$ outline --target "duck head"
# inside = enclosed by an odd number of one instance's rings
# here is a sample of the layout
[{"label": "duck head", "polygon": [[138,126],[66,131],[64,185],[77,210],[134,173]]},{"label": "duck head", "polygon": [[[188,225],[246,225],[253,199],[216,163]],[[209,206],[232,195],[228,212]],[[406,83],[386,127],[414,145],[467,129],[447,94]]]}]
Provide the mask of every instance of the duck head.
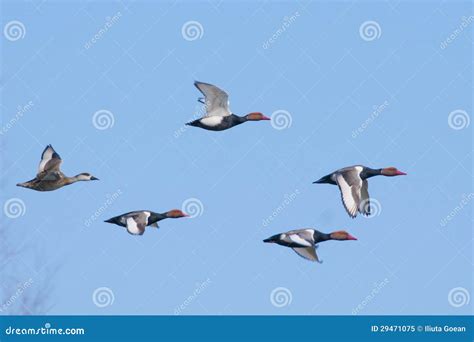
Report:
[{"label": "duck head", "polygon": [[86,181],[99,180],[99,179],[95,177],[88,173],[81,173],[73,177],[77,180],[75,181]]},{"label": "duck head", "polygon": [[386,176],[394,176],[407,175],[407,174],[403,172],[398,170],[397,168],[393,167],[389,167],[381,169],[380,174]]},{"label": "duck head", "polygon": [[253,112],[246,115],[245,118],[248,121],[258,121],[267,120],[271,120],[270,118],[266,116],[259,112]]},{"label": "duck head", "polygon": [[336,231],[329,234],[331,239],[334,240],[344,241],[347,240],[357,240],[357,238],[356,238],[345,231]]},{"label": "duck head", "polygon": [[175,218],[188,217],[189,215],[180,210],[176,209],[174,209],[165,213],[165,216],[168,218]]}]

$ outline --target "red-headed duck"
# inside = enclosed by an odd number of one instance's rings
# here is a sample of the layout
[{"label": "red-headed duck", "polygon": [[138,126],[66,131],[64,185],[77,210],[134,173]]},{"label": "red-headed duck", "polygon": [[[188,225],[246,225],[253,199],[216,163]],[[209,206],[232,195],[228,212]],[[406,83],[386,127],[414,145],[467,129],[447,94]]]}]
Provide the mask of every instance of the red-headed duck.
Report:
[{"label": "red-headed duck", "polygon": [[338,185],[340,191],[343,204],[347,212],[351,218],[355,218],[358,212],[366,216],[370,216],[370,198],[368,192],[368,184],[367,179],[371,177],[380,175],[385,176],[395,176],[406,175],[406,173],[400,171],[394,167],[390,167],[378,169],[373,169],[359,165],[342,168],[331,173],[314,182],[318,184],[325,183],[336,185]]},{"label": "red-headed duck", "polygon": [[198,99],[201,103],[205,104],[207,113],[204,117],[185,124],[188,125],[198,127],[208,130],[217,131],[225,130],[248,121],[252,121],[271,120],[260,112],[253,112],[241,117],[232,113],[229,107],[228,94],[219,88],[211,84],[195,81],[194,84],[204,96],[204,102],[202,98]]},{"label": "red-headed duck", "polygon": [[117,216],[109,219],[103,222],[112,223],[126,228],[128,232],[133,235],[143,235],[146,226],[150,226],[158,228],[158,221],[168,218],[178,218],[190,216],[180,210],[176,209],[163,213],[156,213],[151,211],[143,210],[138,211],[134,211]]},{"label": "red-headed duck", "polygon": [[318,247],[318,243],[330,240],[336,240],[340,241],[351,240],[357,240],[357,239],[345,231],[337,231],[330,233],[323,233],[317,230],[307,228],[309,229],[304,229],[294,230],[274,235],[264,240],[265,243],[274,243],[291,248],[300,256],[308,260],[321,263],[316,252]]}]

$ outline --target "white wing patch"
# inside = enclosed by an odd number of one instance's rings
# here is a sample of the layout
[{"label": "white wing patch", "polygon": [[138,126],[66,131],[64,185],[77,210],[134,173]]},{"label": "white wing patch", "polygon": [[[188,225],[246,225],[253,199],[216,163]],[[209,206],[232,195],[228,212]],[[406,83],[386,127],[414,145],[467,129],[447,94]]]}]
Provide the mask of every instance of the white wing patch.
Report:
[{"label": "white wing patch", "polygon": [[140,230],[136,221],[132,217],[128,217],[130,218],[127,218],[127,230],[130,234],[137,235],[142,235],[143,233],[144,232]]},{"label": "white wing patch", "polygon": [[151,213],[148,211],[143,211],[144,216],[145,214],[144,221],[147,226],[148,222],[148,218],[150,217]]},{"label": "white wing patch", "polygon": [[42,158],[39,165],[38,172],[39,173],[43,172],[46,165],[52,158],[53,155],[55,151],[54,150],[51,146],[48,146],[44,151],[42,154]]},{"label": "white wing patch", "polygon": [[[339,174],[336,178],[337,183],[341,192],[342,201],[348,214],[353,218],[357,216],[358,206],[358,199],[354,197],[353,189],[354,190],[359,193],[360,189],[355,189],[347,183],[343,175]],[[360,198],[360,192],[358,197]]]},{"label": "white wing patch", "polygon": [[297,234],[290,234],[292,235],[288,235],[289,239],[293,242],[303,247],[311,247],[313,246],[312,243],[302,238]]}]

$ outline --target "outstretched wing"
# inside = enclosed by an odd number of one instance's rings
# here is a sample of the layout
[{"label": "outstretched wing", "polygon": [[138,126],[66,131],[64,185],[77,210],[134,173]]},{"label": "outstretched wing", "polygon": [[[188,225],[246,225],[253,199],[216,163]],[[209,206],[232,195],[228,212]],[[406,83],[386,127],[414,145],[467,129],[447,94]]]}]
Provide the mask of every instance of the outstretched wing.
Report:
[{"label": "outstretched wing", "polygon": [[43,152],[41,158],[41,162],[40,160],[38,171],[38,175],[43,174],[54,172],[59,172],[62,161],[60,157],[56,152],[51,145],[48,145]]},{"label": "outstretched wing", "polygon": [[231,115],[231,112],[229,106],[228,94],[224,91],[217,87],[211,84],[195,81],[194,84],[200,92],[204,95],[207,114],[206,116],[220,116],[222,117]]},{"label": "outstretched wing", "polygon": [[363,181],[360,193],[361,195],[361,200],[359,206],[359,212],[364,215],[366,216],[370,216],[371,212],[370,203],[370,197],[368,191],[368,184],[367,180],[363,180]]},{"label": "outstretched wing", "polygon": [[341,198],[344,206],[347,212],[351,218],[356,218],[361,199],[360,191],[362,184],[362,180],[359,175],[361,173],[356,169],[352,169],[354,170],[347,171],[337,174],[336,181],[340,190],[341,194]]},{"label": "outstretched wing", "polygon": [[300,247],[296,248],[292,248],[298,255],[307,260],[318,262],[320,263],[316,250],[317,246],[314,246],[310,247],[306,247],[304,248]]},{"label": "outstretched wing", "polygon": [[286,238],[292,245],[296,247],[295,244],[299,247],[312,247],[314,244],[314,237],[313,239],[314,230],[310,229],[297,229],[299,230],[294,230],[284,233]]},{"label": "outstretched wing", "polygon": [[126,224],[127,230],[130,234],[135,235],[143,235],[146,226],[148,221],[148,217],[151,215],[147,212],[142,212],[137,214],[131,215],[126,219]]}]

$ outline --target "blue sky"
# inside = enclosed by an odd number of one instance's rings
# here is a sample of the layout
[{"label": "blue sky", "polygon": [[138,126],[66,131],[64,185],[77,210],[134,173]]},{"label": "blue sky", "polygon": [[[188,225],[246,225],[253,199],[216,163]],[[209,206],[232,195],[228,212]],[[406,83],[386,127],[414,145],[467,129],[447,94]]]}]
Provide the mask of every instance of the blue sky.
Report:
[{"label": "blue sky", "polygon": [[[50,284],[49,314],[468,314],[473,310],[467,299],[472,291],[472,142],[469,120],[472,113],[472,4],[465,2],[390,1],[368,2],[175,2],[117,1],[60,3],[48,1],[2,1],[1,28],[2,204],[20,203],[20,214],[2,211],[2,224],[9,246],[21,246],[22,252],[7,260],[19,281],[33,280],[24,293],[33,293]],[[377,216],[351,220],[343,209],[336,186],[310,184],[333,170],[360,163],[375,168],[395,166],[409,174],[405,177],[370,179],[370,194],[377,202]],[[279,120],[248,123],[220,133],[183,126],[201,111],[193,80],[214,83],[230,93],[231,109],[240,116],[256,110]],[[307,262],[285,247],[262,244],[262,239],[279,232],[311,226],[325,232],[345,229],[360,240],[322,243],[318,251],[323,264]],[[34,177],[42,150],[51,143],[63,159],[62,171],[68,175],[90,171],[100,182],[83,182],[46,194],[14,186]],[[182,207],[186,201],[196,210],[196,218],[163,221],[159,230],[150,229],[136,238],[121,228],[101,221],[130,210],[147,209],[159,212]],[[17,287],[3,288],[3,302]]]}]

